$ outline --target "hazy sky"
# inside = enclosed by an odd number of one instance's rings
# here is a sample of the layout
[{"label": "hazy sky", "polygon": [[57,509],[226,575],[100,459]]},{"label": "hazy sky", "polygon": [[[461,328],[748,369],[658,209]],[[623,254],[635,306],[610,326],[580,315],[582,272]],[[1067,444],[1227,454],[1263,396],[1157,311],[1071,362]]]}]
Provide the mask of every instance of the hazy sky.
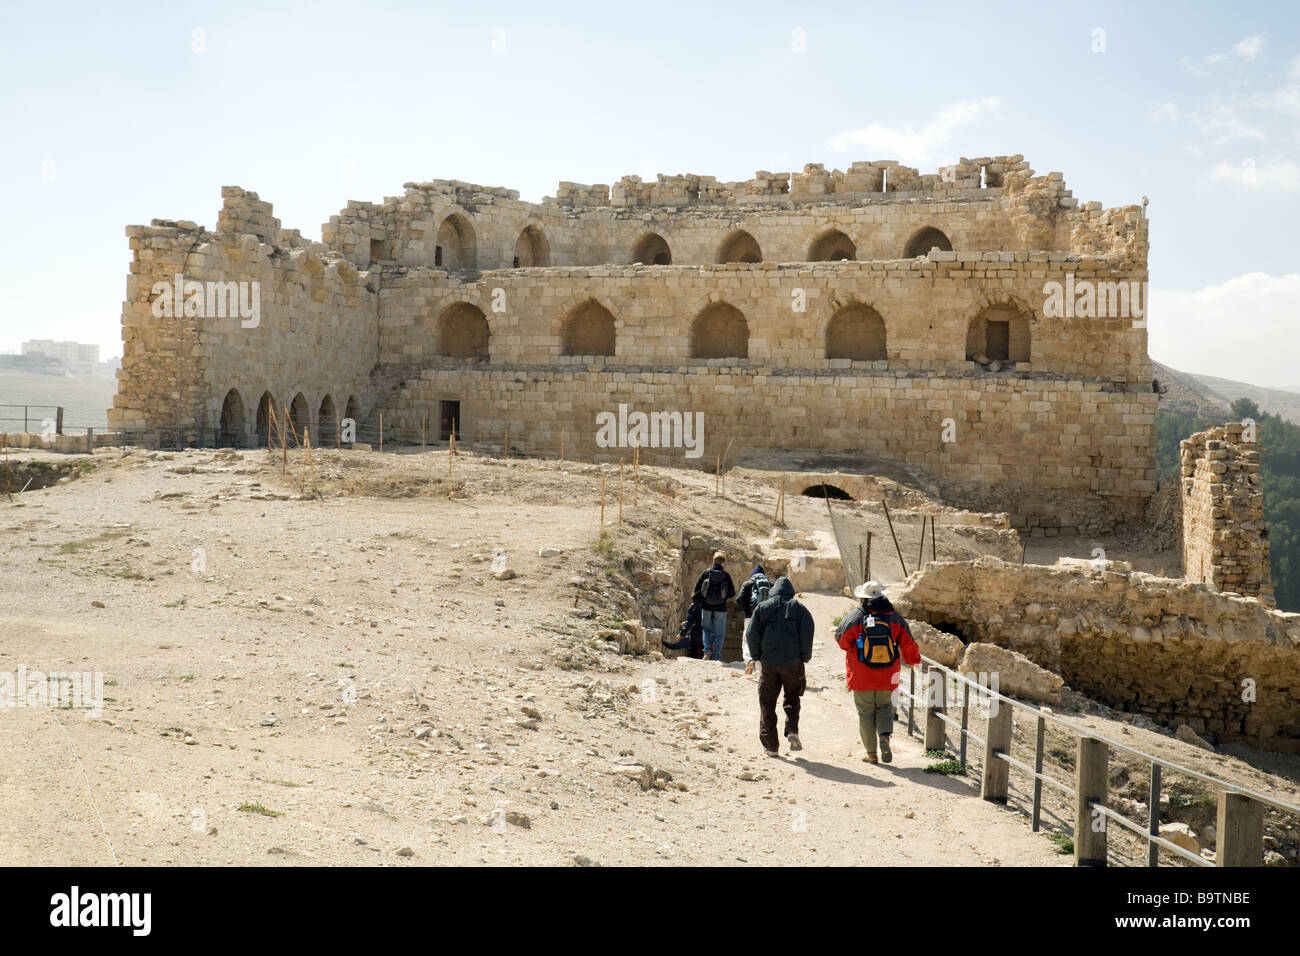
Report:
[{"label": "hazy sky", "polygon": [[130,254],[123,228],[155,218],[186,218],[214,227],[223,184],[240,184],[272,202],[281,221],[310,237],[349,200],[400,195],[404,181],[452,178],[519,189],[526,200],[553,194],[558,180],[609,183],[626,174],[696,172],[733,180],[818,162],[845,169],[851,161],[892,158],[929,172],[959,156],[1023,153],[1039,174],[1060,170],[1077,198],[1115,206],[1151,199],[1151,355],[1177,368],[1265,385],[1300,387],[1295,311],[1300,294],[1294,227],[1300,211],[1300,32],[1295,4],[834,4],[747,2],[704,8],[686,4],[296,3],[21,4],[6,10],[0,38],[0,99],[7,142],[0,152],[0,263],[0,351],[35,336],[98,342],[105,355],[121,354],[119,318]]}]

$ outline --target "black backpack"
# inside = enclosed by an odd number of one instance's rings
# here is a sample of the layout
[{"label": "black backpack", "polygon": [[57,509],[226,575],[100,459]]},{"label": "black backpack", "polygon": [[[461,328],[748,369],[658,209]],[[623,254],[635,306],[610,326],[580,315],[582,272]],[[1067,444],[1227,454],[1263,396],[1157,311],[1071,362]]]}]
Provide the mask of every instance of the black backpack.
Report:
[{"label": "black backpack", "polygon": [[706,574],[703,592],[703,599],[705,603],[714,605],[726,603],[726,573],[722,568],[713,567]]},{"label": "black backpack", "polygon": [[765,575],[761,575],[751,579],[751,596],[750,601],[751,607],[755,607],[769,597],[773,584]]}]

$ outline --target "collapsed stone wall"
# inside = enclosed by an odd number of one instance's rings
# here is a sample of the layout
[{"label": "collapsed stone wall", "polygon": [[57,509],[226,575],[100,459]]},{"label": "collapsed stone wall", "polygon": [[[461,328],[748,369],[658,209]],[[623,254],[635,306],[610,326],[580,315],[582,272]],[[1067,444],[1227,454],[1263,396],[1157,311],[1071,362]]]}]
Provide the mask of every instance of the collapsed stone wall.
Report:
[{"label": "collapsed stone wall", "polygon": [[968,562],[934,562],[910,577],[893,600],[903,613],[959,635],[966,642],[985,642],[1011,649],[1063,677],[1072,688],[1117,709],[1145,715],[1175,730],[1181,724],[1218,740],[1242,740],[1270,750],[1300,753],[1300,614],[1281,613],[1252,598],[1219,593],[1206,585],[1105,568],[1117,566],[1022,566],[988,557]]},{"label": "collapsed stone wall", "polygon": [[[264,393],[270,394],[280,415],[301,392],[311,417],[298,425],[315,427],[326,396],[342,415],[350,397],[367,410],[373,400],[368,378],[378,359],[378,290],[347,261],[282,229],[257,195],[228,186],[217,232],[209,232],[192,222],[154,220],[152,225],[127,227],[133,256],[122,316],[124,354],[108,426],[141,442],[149,431],[174,431],[181,441],[209,441],[221,430],[223,409],[232,388],[238,395],[238,420],[230,423],[238,443],[251,443],[256,436],[258,402]],[[204,288],[197,296],[172,294],[169,309],[156,308],[158,282],[173,291],[177,275]],[[256,291],[257,315],[244,319],[235,305],[252,302]],[[212,287],[219,286],[219,301],[214,301]]]},{"label": "collapsed stone wall", "polygon": [[1180,443],[1183,527],[1183,571],[1188,580],[1203,581],[1218,590],[1269,599],[1272,595],[1269,544],[1263,513],[1263,494],[1260,475],[1260,454],[1257,443],[1245,441],[1245,437],[1254,437],[1241,422],[1201,431]]}]

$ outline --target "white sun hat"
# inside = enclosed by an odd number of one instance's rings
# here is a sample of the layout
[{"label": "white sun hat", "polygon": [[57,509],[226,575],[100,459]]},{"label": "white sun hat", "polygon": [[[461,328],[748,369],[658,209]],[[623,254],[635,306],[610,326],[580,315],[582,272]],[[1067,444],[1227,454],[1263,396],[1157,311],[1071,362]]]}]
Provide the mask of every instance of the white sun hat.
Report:
[{"label": "white sun hat", "polygon": [[865,582],[854,589],[853,594],[856,597],[862,599],[870,599],[883,597],[885,593],[883,586],[873,580]]}]

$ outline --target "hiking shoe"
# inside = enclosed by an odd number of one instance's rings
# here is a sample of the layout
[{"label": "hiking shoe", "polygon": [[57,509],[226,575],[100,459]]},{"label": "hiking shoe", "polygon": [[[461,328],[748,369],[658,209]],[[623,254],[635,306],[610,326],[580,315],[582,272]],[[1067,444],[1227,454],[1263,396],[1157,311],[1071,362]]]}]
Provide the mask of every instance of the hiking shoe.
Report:
[{"label": "hiking shoe", "polygon": [[890,763],[892,760],[892,752],[890,748],[889,735],[881,735],[879,739],[880,751],[881,760],[885,763]]},{"label": "hiking shoe", "polygon": [[754,661],[751,660],[746,663],[746,665],[744,673],[748,676],[754,674],[755,665]]},{"label": "hiking shoe", "polygon": [[790,751],[798,751],[802,749],[802,746],[799,738],[797,734],[789,734],[786,738],[788,742]]},{"label": "hiking shoe", "polygon": [[876,753],[869,753],[862,758],[863,762],[874,764],[880,763]]},{"label": "hiking shoe", "polygon": [[777,750],[768,749],[764,748],[765,754],[770,757],[775,757],[779,756],[779,751]]}]

